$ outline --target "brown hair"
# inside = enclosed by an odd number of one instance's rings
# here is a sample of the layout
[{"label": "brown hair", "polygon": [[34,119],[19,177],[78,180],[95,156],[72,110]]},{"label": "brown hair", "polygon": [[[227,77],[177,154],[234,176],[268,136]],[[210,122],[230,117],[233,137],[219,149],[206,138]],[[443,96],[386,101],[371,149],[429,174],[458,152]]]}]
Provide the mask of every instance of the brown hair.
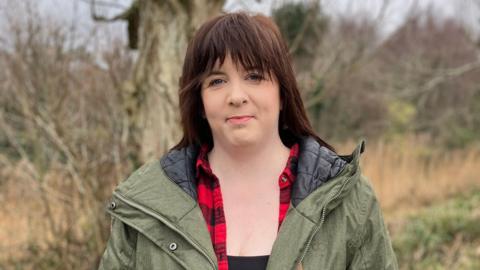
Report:
[{"label": "brown hair", "polygon": [[282,107],[279,118],[279,135],[285,145],[290,146],[302,136],[312,136],[322,145],[332,150],[334,149],[315,134],[307,117],[291,64],[287,46],[276,24],[270,18],[260,15],[250,16],[244,12],[226,14],[213,18],[202,25],[189,43],[184,61],[182,74],[180,78],[179,103],[181,115],[181,122],[183,129],[183,138],[173,149],[178,149],[193,144],[213,143],[212,135],[207,120],[202,117],[203,107],[201,96],[201,86],[204,76],[210,72],[218,59],[222,65],[228,53],[235,64],[240,64],[246,69],[254,68],[264,73],[274,74],[279,84]]}]

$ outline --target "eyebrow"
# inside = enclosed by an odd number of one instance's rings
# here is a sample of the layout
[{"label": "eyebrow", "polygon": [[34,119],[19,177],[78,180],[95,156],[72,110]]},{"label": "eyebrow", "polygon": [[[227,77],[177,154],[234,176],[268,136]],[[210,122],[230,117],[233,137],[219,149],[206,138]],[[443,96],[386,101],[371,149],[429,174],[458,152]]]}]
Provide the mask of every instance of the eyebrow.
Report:
[{"label": "eyebrow", "polygon": [[[213,75],[226,75],[226,73],[218,69],[215,69],[211,70],[208,74],[207,72],[206,77]],[[251,71],[260,71],[262,70],[258,67],[252,67],[248,68],[243,68],[244,70],[248,72]]]},{"label": "eyebrow", "polygon": [[226,73],[222,71],[218,70],[214,69],[216,70],[211,70],[208,74],[207,73],[205,77],[208,77],[214,75],[226,75]]}]

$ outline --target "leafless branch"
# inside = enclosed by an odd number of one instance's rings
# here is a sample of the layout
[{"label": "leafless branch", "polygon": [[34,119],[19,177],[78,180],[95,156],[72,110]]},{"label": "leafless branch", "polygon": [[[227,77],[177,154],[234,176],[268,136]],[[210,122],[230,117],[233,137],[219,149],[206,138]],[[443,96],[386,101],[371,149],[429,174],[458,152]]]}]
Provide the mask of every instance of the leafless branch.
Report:
[{"label": "leafless branch", "polygon": [[[96,4],[98,4],[97,0],[90,0],[90,6],[91,16],[93,20],[100,22],[111,22],[119,20],[127,20],[132,10],[136,4],[136,2],[132,3],[132,4],[129,8],[125,8],[124,11],[112,17],[108,17],[99,15],[96,12]],[[105,4],[107,2],[103,2],[105,6]],[[86,1],[88,0],[84,0],[82,1]]]},{"label": "leafless branch", "polygon": [[437,86],[444,82],[448,80],[462,75],[466,73],[480,68],[480,57],[477,61],[471,62],[455,68],[449,69],[444,70],[437,72],[437,74],[423,84],[423,85],[420,89],[410,88],[406,89],[397,95],[399,97],[404,98],[411,97],[415,95],[420,95],[428,93],[438,89]]},{"label": "leafless branch", "polygon": [[391,0],[384,0],[383,2],[382,0],[382,5],[378,14],[375,20],[377,22],[377,26],[378,24],[379,26],[384,19],[386,15],[386,12],[391,2]]},{"label": "leafless branch", "polygon": [[476,69],[480,67],[480,60],[477,60],[477,61],[465,64],[465,65],[451,69],[446,70],[442,72],[442,74],[435,77],[428,81],[424,86],[421,91],[422,92],[427,92],[431,91],[437,87],[440,84],[448,79],[449,79],[463,75],[463,74]]},{"label": "leafless branch", "polygon": [[[110,8],[115,8],[124,10],[128,8],[128,7],[125,6],[114,2],[100,1],[93,1],[96,5],[105,7]],[[90,0],[79,0],[81,1],[88,4],[90,4],[93,2]]]},{"label": "leafless branch", "polygon": [[304,21],[298,34],[297,34],[290,47],[289,54],[293,54],[298,50],[299,46],[303,40],[304,37],[307,29],[311,24],[314,19],[319,11],[319,4],[317,1],[313,1],[310,8],[309,8],[307,16]]},{"label": "leafless branch", "polygon": [[177,14],[181,14],[183,9],[182,5],[181,7],[180,1],[174,0],[167,0],[170,4],[174,10]]},{"label": "leafless branch", "polygon": [[13,132],[10,127],[5,121],[3,115],[3,111],[0,111],[0,129],[5,133],[8,140],[18,153],[22,159],[29,160],[27,153],[17,140],[14,135]]},{"label": "leafless branch", "polygon": [[[54,123],[51,121],[46,122],[42,117],[38,116],[34,116],[34,120],[37,126],[44,130],[49,137],[53,144],[64,154],[67,159],[67,169],[76,184],[81,195],[85,194],[86,189],[74,165],[74,164],[78,164],[77,163],[72,153],[61,138],[56,131],[54,127]],[[45,113],[41,113],[41,115],[45,116]]]}]

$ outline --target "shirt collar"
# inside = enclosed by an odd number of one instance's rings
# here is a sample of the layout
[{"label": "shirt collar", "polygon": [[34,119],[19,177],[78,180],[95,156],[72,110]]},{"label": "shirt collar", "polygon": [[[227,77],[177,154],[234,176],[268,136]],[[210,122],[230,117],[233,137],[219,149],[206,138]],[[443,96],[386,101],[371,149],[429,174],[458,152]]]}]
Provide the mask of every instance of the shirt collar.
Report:
[{"label": "shirt collar", "polygon": [[295,143],[290,149],[290,153],[285,167],[280,176],[279,183],[281,188],[285,186],[292,185],[295,180],[297,169],[299,151],[299,147],[298,143]]},{"label": "shirt collar", "polygon": [[213,174],[208,160],[208,153],[211,149],[211,147],[207,144],[203,144],[200,148],[199,154],[198,154],[195,167],[196,169],[196,176],[197,180],[199,176],[201,172],[208,174],[206,175],[211,175]]}]

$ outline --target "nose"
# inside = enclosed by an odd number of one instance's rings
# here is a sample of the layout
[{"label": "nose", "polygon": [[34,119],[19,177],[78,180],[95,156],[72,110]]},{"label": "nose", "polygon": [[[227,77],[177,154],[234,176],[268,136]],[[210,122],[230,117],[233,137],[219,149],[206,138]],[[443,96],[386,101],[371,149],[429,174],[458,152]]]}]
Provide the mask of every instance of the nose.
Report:
[{"label": "nose", "polygon": [[245,91],[245,86],[242,86],[238,81],[234,81],[232,80],[230,84],[229,94],[228,99],[228,103],[229,105],[237,107],[247,103],[248,101],[248,96],[246,92]]}]

